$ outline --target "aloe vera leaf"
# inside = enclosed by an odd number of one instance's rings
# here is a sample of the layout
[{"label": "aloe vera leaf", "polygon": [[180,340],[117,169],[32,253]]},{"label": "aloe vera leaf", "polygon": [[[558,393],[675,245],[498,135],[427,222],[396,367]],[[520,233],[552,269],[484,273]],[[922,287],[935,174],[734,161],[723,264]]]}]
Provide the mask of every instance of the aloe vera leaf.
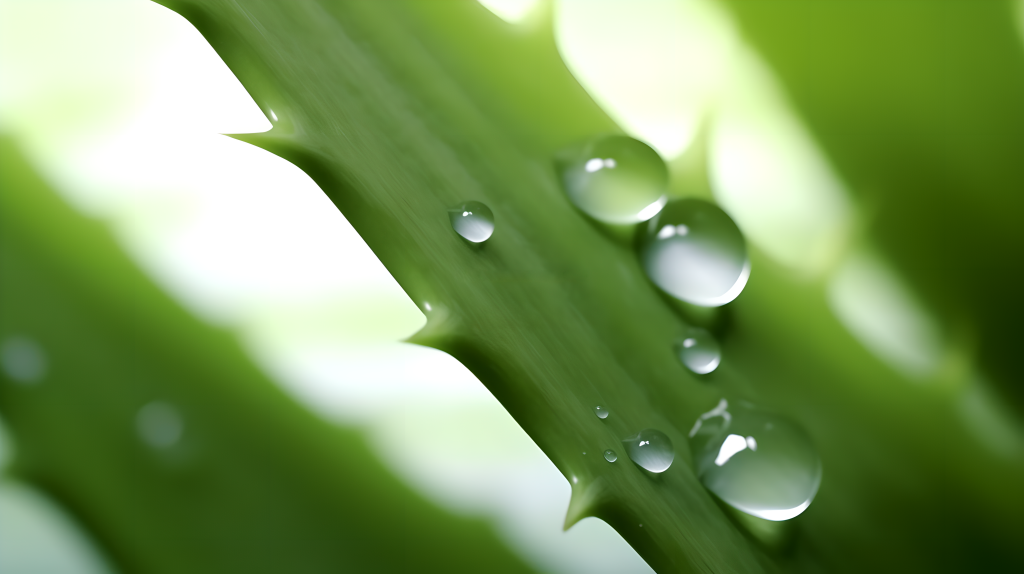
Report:
[{"label": "aloe vera leaf", "polygon": [[[726,360],[710,385],[695,380],[672,358],[669,343],[685,324],[643,278],[630,247],[597,230],[572,209],[558,188],[550,157],[562,146],[612,127],[560,66],[544,21],[519,29],[508,28],[472,3],[166,2],[199,27],[260,105],[280,118],[272,132],[241,137],[296,163],[322,187],[421,308],[431,303],[427,327],[412,340],[450,352],[481,379],[574,485],[567,525],[588,514],[608,520],[658,571],[756,571],[761,568],[844,571],[920,569],[952,572],[977,563],[1012,564],[1012,540],[1024,503],[1012,485],[1022,477],[1021,465],[992,457],[967,435],[954,410],[957,386],[921,390],[865,352],[832,317],[821,285],[797,281],[753,249],[755,274],[745,294],[721,314]],[[722,394],[748,397],[785,412],[809,428],[825,459],[825,482],[812,509],[783,529],[794,543],[770,549],[771,559],[700,488],[690,469],[684,434],[698,413],[713,406]],[[679,457],[670,472],[656,479],[629,465],[611,466],[592,455],[646,426],[660,428],[671,435]],[[496,212],[497,232],[482,249],[470,250],[448,227],[446,208],[469,199],[484,201]],[[618,413],[601,423],[590,410],[600,402]]]},{"label": "aloe vera leaf", "polygon": [[[12,474],[41,486],[67,508],[89,529],[122,572],[403,572],[418,571],[485,572],[529,572],[482,521],[456,517],[429,504],[393,477],[370,452],[360,433],[326,424],[297,405],[255,368],[232,336],[201,324],[156,287],[123,255],[104,226],[73,213],[28,166],[10,139],[1,138],[0,149],[0,333],[2,337],[27,336],[39,344],[46,356],[47,372],[41,383],[25,385],[4,376],[0,385],[0,408],[18,446]],[[140,407],[159,400],[178,409],[185,426],[179,442],[163,449],[147,446],[137,430]]]}]

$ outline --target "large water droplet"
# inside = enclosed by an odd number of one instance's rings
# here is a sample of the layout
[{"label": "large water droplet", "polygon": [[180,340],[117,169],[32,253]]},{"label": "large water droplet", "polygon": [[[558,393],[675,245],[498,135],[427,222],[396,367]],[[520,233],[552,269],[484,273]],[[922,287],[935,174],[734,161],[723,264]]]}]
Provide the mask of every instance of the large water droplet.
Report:
[{"label": "large water droplet", "polygon": [[659,287],[671,295],[685,302],[704,307],[714,307],[724,305],[737,297],[746,285],[750,272],[750,264],[743,235],[729,216],[717,206],[702,200],[686,199],[670,204],[649,222],[641,251],[644,269],[651,280]]},{"label": "large water droplet", "polygon": [[600,419],[606,419],[609,415],[609,410],[605,407],[599,406],[595,406],[594,409],[596,416]]},{"label": "large water droplet", "polygon": [[604,451],[603,455],[606,461],[613,463],[617,461],[617,454],[613,449],[609,449]]},{"label": "large water droplet", "polygon": [[38,382],[46,375],[47,363],[45,354],[39,345],[32,339],[22,336],[11,336],[4,341],[0,353],[0,364],[5,374],[16,382],[28,385]]},{"label": "large water droplet", "polygon": [[724,398],[715,409],[701,415],[690,433],[698,476],[703,484],[723,501],[738,510],[771,521],[788,520],[802,513],[811,503],[820,485],[822,468],[817,452],[806,433],[799,427],[785,418],[742,405],[731,407]]},{"label": "large water droplet", "polygon": [[668,180],[668,170],[662,158],[646,144],[627,136],[611,135],[596,138],[588,143],[569,161],[563,165],[563,183],[570,199],[581,210],[599,221],[615,224],[631,224],[647,220],[656,214],[665,205]]},{"label": "large water droplet", "polygon": [[633,437],[623,440],[627,454],[632,461],[648,471],[655,473],[662,473],[671,466],[675,454],[670,438],[660,431],[653,429],[645,429]]},{"label": "large water droplet", "polygon": [[718,342],[708,331],[698,328],[693,328],[688,331],[687,336],[676,341],[675,350],[680,360],[688,369],[697,374],[706,374],[715,370],[721,362],[721,351]]},{"label": "large water droplet", "polygon": [[136,415],[136,425],[138,433],[143,442],[151,447],[159,449],[166,449],[176,444],[181,438],[184,428],[184,422],[177,408],[163,401],[153,401],[142,407]]},{"label": "large water droplet", "polygon": [[485,204],[475,201],[469,201],[448,211],[452,227],[461,236],[472,243],[481,243],[491,237],[495,227],[493,212]]}]

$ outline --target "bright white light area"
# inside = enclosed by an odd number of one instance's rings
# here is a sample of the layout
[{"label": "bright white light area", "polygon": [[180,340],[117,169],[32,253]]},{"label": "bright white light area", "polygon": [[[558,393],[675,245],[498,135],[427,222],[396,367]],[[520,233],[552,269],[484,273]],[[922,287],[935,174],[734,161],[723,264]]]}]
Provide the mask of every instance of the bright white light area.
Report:
[{"label": "bright white light area", "polygon": [[95,550],[95,545],[78,525],[63,511],[43,494],[32,487],[0,480],[0,572],[14,574],[113,574],[113,570]]},{"label": "bright white light area", "polygon": [[736,434],[731,434],[726,437],[721,446],[718,454],[714,462],[717,466],[721,466],[725,464],[736,454],[746,449],[748,445],[744,437]]},{"label": "bright white light area", "polygon": [[[398,342],[423,326],[426,320],[346,220],[303,172],[272,154],[216,133],[266,131],[277,113],[261,111],[198,32],[182,18],[155,3],[133,0],[11,2],[0,0],[0,130],[13,134],[75,206],[108,222],[136,261],[185,305],[204,318],[235,328],[258,360],[292,394],[316,412],[339,423],[363,428],[383,460],[413,487],[445,507],[489,520],[514,550],[541,571],[572,573],[649,573],[650,569],[611,527],[596,519],[584,520],[564,534],[561,530],[570,495],[569,483],[478,380],[453,358],[437,351]],[[148,445],[172,445],[188,433],[187,412],[141,410],[138,428]],[[15,539],[0,535],[0,565]],[[436,316],[445,303],[434,300],[422,306]]]},{"label": "bright white light area", "polygon": [[514,24],[521,22],[527,17],[539,2],[539,0],[478,0],[481,4],[493,13],[507,22]]},{"label": "bright white light area", "polygon": [[785,100],[774,78],[748,47],[737,53],[734,81],[716,112],[710,133],[709,174],[716,200],[736,221],[747,237],[779,263],[810,276],[818,275],[834,262],[848,235],[852,210],[845,188],[812,138]]},{"label": "bright white light area", "polygon": [[729,75],[731,52],[735,43],[735,31],[729,17],[717,3],[711,0],[646,0],[642,2],[625,2],[613,0],[557,0],[555,7],[555,31],[558,48],[570,71],[593,98],[620,126],[633,136],[648,143],[668,161],[683,153],[693,140],[705,111],[717,96]]},{"label": "bright white light area", "polygon": [[769,521],[782,521],[789,520],[797,516],[807,509],[812,501],[808,500],[793,508],[787,509],[768,509],[748,510],[749,513]]},{"label": "bright white light area", "polygon": [[924,378],[936,371],[942,356],[943,346],[938,325],[918,302],[892,269],[875,256],[863,251],[855,251],[849,255],[832,277],[828,287],[828,296],[831,309],[849,332],[877,357],[901,373],[912,378]]}]

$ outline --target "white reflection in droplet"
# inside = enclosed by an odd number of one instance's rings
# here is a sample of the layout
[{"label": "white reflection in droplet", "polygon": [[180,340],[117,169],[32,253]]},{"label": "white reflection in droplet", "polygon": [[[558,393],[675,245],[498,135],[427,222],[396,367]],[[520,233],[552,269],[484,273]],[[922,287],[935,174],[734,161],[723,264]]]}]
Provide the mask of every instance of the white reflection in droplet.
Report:
[{"label": "white reflection in droplet", "polygon": [[663,196],[640,211],[637,215],[637,221],[645,221],[653,217],[658,214],[667,202],[667,196]]},{"label": "white reflection in droplet", "polygon": [[935,372],[942,357],[943,346],[938,326],[892,269],[875,256],[863,251],[857,251],[848,256],[833,276],[828,286],[828,297],[831,310],[855,338],[877,357],[908,377],[923,378]]},{"label": "white reflection in droplet", "polygon": [[5,374],[16,382],[28,385],[38,383],[45,376],[47,368],[47,362],[45,354],[40,346],[33,340],[24,336],[11,336],[4,340],[0,354],[0,363]]},{"label": "white reflection in droplet", "polygon": [[184,422],[180,413],[177,408],[170,404],[162,401],[153,401],[141,407],[136,416],[136,428],[139,436],[145,444],[156,449],[165,449],[173,446],[179,442],[184,430]]},{"label": "white reflection in droplet", "polygon": [[714,461],[714,465],[721,466],[727,462],[736,454],[747,448],[747,443],[743,436],[734,434],[730,434],[725,439],[721,446],[718,454]]}]

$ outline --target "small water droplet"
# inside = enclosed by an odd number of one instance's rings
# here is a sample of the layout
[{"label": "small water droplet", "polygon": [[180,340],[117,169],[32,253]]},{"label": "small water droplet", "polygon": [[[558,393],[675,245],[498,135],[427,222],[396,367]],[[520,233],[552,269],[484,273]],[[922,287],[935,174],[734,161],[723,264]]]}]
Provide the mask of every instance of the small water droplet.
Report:
[{"label": "small water droplet", "polygon": [[651,280],[664,291],[685,302],[704,307],[714,307],[724,305],[737,297],[746,285],[750,272],[750,264],[743,235],[731,218],[717,206],[703,200],[687,199],[671,203],[649,222],[641,250],[644,269]]},{"label": "small water droplet", "polygon": [[721,352],[719,344],[712,334],[702,328],[692,328],[687,332],[687,336],[676,341],[675,350],[680,360],[688,369],[697,374],[707,374],[713,371],[719,366],[721,359]]},{"label": "small water droplet", "polygon": [[594,408],[596,416],[600,419],[606,419],[609,415],[609,410],[605,407],[599,406],[595,406]]},{"label": "small water droplet", "polygon": [[33,340],[24,336],[11,336],[4,341],[0,353],[0,363],[6,375],[18,383],[29,385],[39,382],[46,375],[47,363],[45,354],[40,346]]},{"label": "small water droplet", "polygon": [[627,454],[632,461],[648,471],[655,473],[661,473],[668,469],[673,462],[675,453],[670,438],[660,431],[653,429],[645,429],[636,435],[622,441],[626,449]]},{"label": "small water droplet", "polygon": [[617,461],[617,453],[613,450],[609,449],[604,451],[603,455],[606,461],[613,463]]},{"label": "small water droplet", "polygon": [[615,224],[632,224],[652,218],[665,205],[668,180],[668,170],[662,158],[649,146],[635,139],[624,136],[612,135],[598,137],[588,143],[575,155],[575,159],[564,163],[562,175],[564,186],[571,201],[584,212],[599,221]]},{"label": "small water droplet", "polygon": [[470,201],[448,211],[452,227],[461,236],[472,243],[481,243],[491,237],[495,227],[493,212],[485,204],[475,201]]},{"label": "small water droplet", "polygon": [[140,408],[136,416],[136,426],[139,436],[143,442],[153,448],[160,449],[165,449],[175,445],[180,439],[184,430],[184,422],[177,408],[172,405],[162,401],[153,401]]},{"label": "small water droplet", "polygon": [[268,108],[271,118],[274,122],[278,121],[278,117],[274,111],[273,110]]},{"label": "small water droplet", "polygon": [[820,485],[822,470],[820,459],[807,434],[799,427],[786,419],[746,405],[730,406],[724,398],[715,408],[699,417],[690,433],[699,480],[712,492],[726,503],[740,511],[771,521],[788,520],[800,514],[810,505]]}]

